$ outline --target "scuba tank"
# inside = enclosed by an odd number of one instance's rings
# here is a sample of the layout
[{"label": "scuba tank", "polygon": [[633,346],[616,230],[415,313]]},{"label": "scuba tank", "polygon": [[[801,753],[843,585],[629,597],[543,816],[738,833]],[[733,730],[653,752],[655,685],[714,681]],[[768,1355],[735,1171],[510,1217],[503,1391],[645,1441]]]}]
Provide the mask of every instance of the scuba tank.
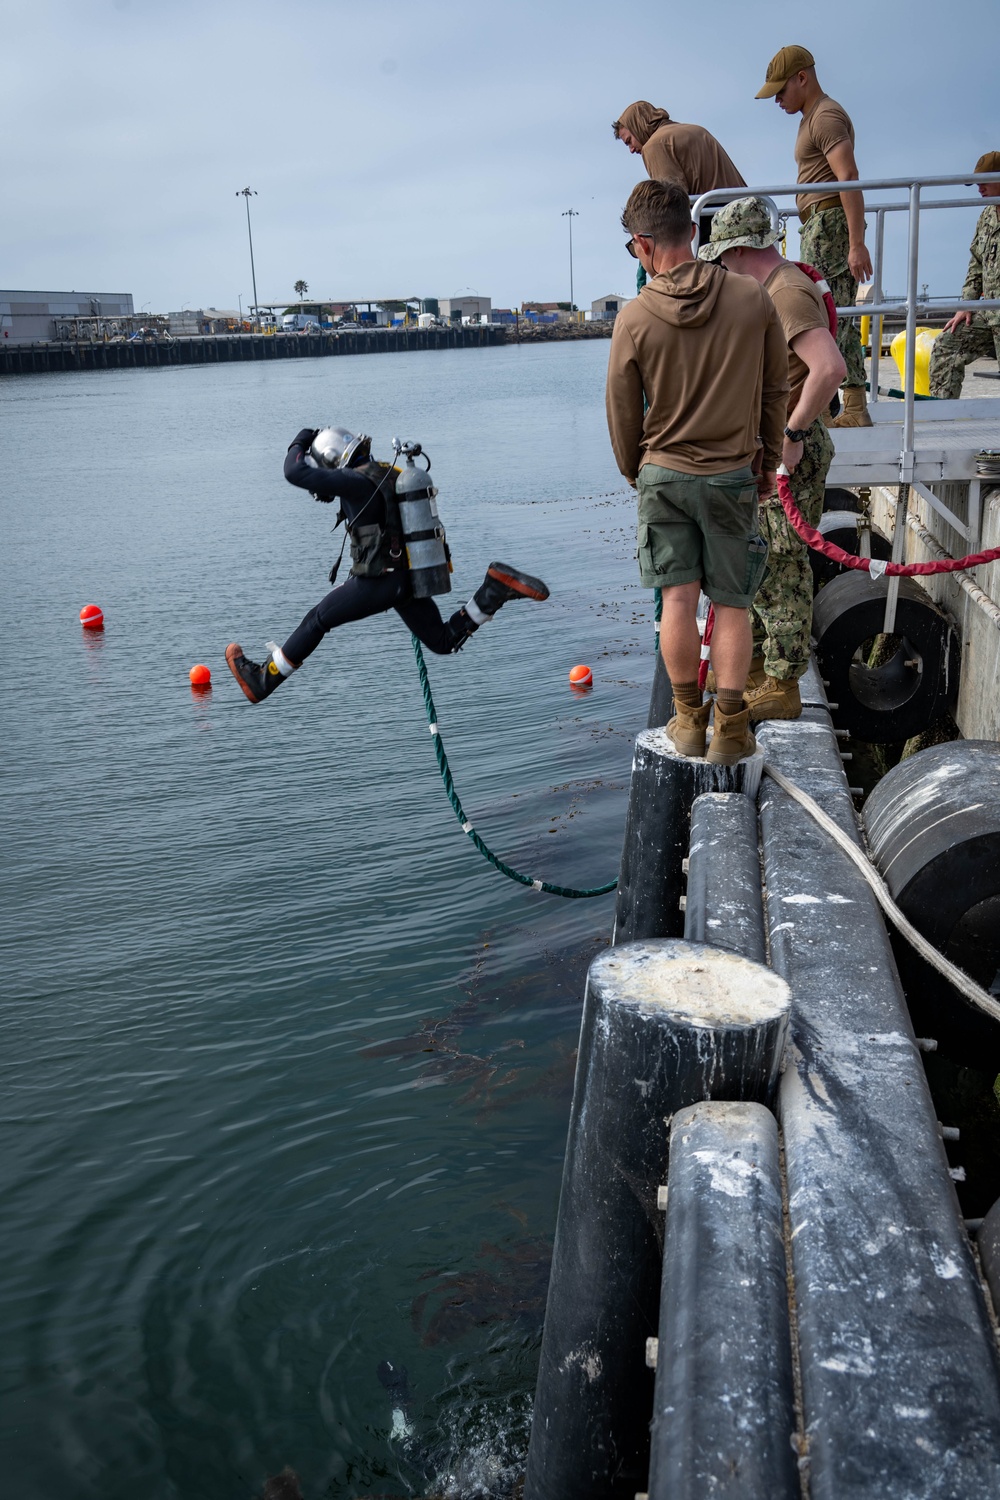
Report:
[{"label": "scuba tank", "polygon": [[450,592],[450,557],[436,504],[437,489],[429,479],[430,461],[426,453],[427,468],[418,467],[414,460],[423,453],[420,444],[402,443],[396,438],[392,445],[397,456],[405,456],[406,463],[397,474],[395,489],[413,596],[423,598]]}]

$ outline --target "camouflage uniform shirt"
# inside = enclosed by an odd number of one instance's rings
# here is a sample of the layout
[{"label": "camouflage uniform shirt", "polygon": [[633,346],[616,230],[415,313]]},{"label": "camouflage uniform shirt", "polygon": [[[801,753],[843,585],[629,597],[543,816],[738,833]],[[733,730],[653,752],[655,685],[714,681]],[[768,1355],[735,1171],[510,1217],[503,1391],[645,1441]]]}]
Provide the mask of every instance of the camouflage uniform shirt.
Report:
[{"label": "camouflage uniform shirt", "polygon": [[[981,213],[971,245],[969,267],[961,295],[963,300],[976,301],[981,298],[1000,300],[1000,216],[994,199]],[[975,316],[990,328],[1000,328],[1000,310],[987,310]]]}]

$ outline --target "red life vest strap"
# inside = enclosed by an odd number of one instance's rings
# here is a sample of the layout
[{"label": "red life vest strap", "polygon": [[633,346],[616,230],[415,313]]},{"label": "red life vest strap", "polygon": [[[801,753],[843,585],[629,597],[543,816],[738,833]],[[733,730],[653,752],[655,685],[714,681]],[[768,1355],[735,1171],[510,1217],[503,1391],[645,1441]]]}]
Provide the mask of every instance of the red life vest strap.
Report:
[{"label": "red life vest strap", "polygon": [[827,281],[815,267],[807,263],[797,261],[792,263],[796,266],[816,284],[822,295],[827,310],[830,334],[836,338],[838,323],[835,301]]}]

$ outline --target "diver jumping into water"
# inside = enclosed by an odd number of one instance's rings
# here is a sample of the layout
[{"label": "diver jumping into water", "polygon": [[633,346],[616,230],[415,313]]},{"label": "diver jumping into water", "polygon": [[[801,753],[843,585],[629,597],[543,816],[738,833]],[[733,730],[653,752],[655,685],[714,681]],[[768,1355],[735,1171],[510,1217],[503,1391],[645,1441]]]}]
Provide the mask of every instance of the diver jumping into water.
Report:
[{"label": "diver jumping into water", "polygon": [[274,646],[261,665],[249,660],[236,642],[226,648],[226,662],[246,697],[255,704],[269,696],[314,651],[327,632],[346,623],[394,609],[420,641],[438,655],[456,652],[505,603],[519,599],[546,600],[549,590],[541,580],[500,562],[490,563],[482,584],[466,604],[445,620],[430,595],[449,591],[450,563],[426,471],[413,465],[421,446],[395,443],[395,453],[406,457],[405,469],[371,460],[369,436],[334,428],[300,430],[287,451],[283,472],[289,482],[310,491],[319,502],[339,501],[351,549],[350,577],[316,604],[281,647]]}]

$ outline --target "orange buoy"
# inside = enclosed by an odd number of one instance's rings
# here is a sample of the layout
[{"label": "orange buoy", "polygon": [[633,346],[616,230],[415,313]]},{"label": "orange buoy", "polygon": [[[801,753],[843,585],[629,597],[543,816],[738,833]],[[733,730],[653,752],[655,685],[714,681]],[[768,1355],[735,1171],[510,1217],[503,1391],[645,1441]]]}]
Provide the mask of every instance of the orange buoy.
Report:
[{"label": "orange buoy", "polygon": [[82,627],[89,630],[101,630],[104,626],[104,618],[102,610],[94,604],[88,604],[81,609],[79,617]]},{"label": "orange buoy", "polygon": [[203,664],[196,664],[190,669],[189,678],[192,686],[198,688],[206,688],[211,686],[211,673],[209,667]]},{"label": "orange buoy", "polygon": [[593,678],[591,670],[588,666],[581,664],[573,667],[569,673],[569,682],[575,687],[591,687],[593,684]]}]

